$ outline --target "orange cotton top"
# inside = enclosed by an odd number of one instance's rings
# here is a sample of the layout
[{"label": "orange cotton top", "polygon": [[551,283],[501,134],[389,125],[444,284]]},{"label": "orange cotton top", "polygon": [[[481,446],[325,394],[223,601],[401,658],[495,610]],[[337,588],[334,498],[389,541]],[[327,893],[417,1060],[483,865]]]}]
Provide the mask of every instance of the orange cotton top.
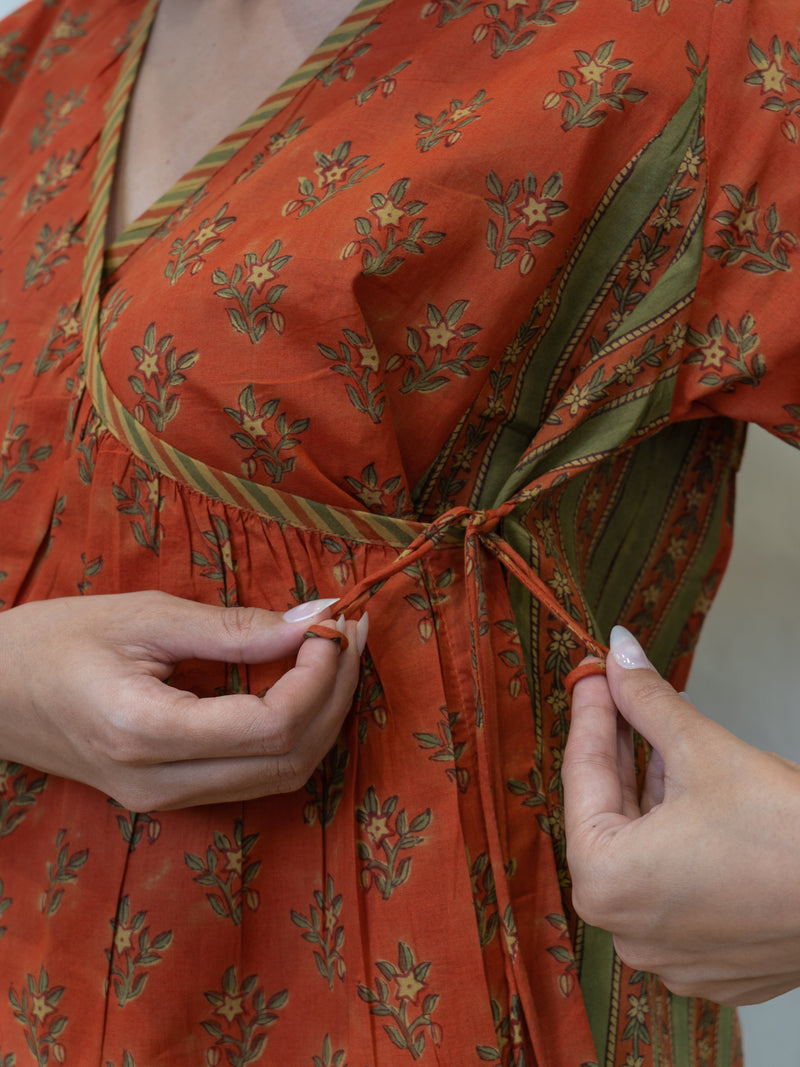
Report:
[{"label": "orange cotton top", "polygon": [[[670,996],[655,978],[620,965],[607,936],[578,922],[570,904],[558,773],[568,724],[567,673],[620,620],[640,634],[653,661],[680,682],[728,552],[732,476],[747,419],[796,444],[800,438],[800,361],[797,357],[800,57],[798,0],[364,0],[301,70],[104,253],[105,216],[120,126],[156,4],[142,0],[36,0],[0,23],[0,592],[5,608],[29,600],[157,588],[194,600],[282,609],[317,596],[367,601],[373,625],[356,700],[339,741],[299,793],[168,813],[129,813],[93,789],[4,763],[0,809],[0,1063],[168,1067],[262,1064],[314,1067],[487,1064],[503,1067],[728,1066],[740,1062],[735,1022],[727,1010]],[[264,691],[274,671],[230,665],[187,668],[175,681],[201,692]]]}]

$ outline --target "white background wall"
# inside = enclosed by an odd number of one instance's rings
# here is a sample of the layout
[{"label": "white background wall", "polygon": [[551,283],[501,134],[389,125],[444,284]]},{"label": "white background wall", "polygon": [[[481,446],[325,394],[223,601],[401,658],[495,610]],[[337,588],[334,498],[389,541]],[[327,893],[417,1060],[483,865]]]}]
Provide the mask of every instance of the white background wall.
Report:
[{"label": "white background wall", "polygon": [[[688,691],[700,708],[751,743],[800,761],[800,700],[794,667],[800,647],[800,454],[758,430],[752,430],[740,479],[737,515],[737,538],[730,569],[703,633]],[[748,1067],[800,1067],[800,990],[764,1005],[749,1007],[742,1011]],[[0,17],[18,6],[16,0],[0,0]]]}]

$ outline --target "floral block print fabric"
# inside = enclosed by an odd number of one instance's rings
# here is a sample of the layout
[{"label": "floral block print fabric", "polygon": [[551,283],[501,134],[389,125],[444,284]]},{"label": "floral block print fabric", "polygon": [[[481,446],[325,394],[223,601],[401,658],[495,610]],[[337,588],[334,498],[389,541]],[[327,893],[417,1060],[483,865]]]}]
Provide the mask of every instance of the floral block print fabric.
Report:
[{"label": "floral block print fabric", "polygon": [[[733,478],[748,420],[797,445],[800,440],[800,369],[796,324],[800,231],[800,3],[782,0],[364,0],[297,73],[107,249],[103,238],[120,129],[156,5],[145,0],[36,0],[0,23],[0,602],[7,608],[26,601],[154,588],[208,603],[283,609],[318,596],[368,604],[373,623],[356,700],[340,738],[303,789],[292,795],[172,812],[128,812],[93,789],[5,762],[0,783],[0,1065],[94,1063],[112,1067],[491,1065],[495,1067],[728,1067],[741,1061],[735,1017],[726,1009],[669,995],[654,977],[623,966],[604,932],[584,927],[571,908],[558,771],[569,722],[565,676],[621,620],[635,629],[655,663],[680,685],[728,555]],[[265,691],[281,667],[187,665],[174,682],[202,693]]]}]

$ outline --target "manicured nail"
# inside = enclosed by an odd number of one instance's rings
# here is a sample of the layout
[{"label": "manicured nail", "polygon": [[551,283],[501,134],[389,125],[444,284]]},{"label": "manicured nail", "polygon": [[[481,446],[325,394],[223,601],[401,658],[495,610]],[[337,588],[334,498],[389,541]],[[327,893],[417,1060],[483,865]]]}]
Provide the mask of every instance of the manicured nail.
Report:
[{"label": "manicured nail", "polygon": [[652,666],[647,658],[645,653],[638,641],[628,630],[621,626],[614,626],[610,635],[610,651],[619,665],[627,669],[650,668]]},{"label": "manicured nail", "polygon": [[341,613],[336,621],[336,627],[339,632],[343,634],[345,633],[345,625],[346,621],[344,615]]},{"label": "manicured nail", "polygon": [[330,598],[326,599],[319,599],[303,603],[294,607],[283,614],[283,619],[289,623],[303,622],[318,615],[326,609],[337,603],[338,598]]},{"label": "manicured nail", "polygon": [[366,610],[358,621],[356,629],[356,642],[359,654],[362,655],[366,645],[369,626],[369,617]]}]

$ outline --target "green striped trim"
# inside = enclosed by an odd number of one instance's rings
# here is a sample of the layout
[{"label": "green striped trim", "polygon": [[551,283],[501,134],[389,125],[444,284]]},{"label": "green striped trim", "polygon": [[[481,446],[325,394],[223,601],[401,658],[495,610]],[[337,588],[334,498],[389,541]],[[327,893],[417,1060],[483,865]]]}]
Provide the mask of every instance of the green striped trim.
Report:
[{"label": "green striped trim", "polygon": [[217,145],[202,157],[194,167],[159,198],[151,207],[120,234],[110,248],[105,269],[112,271],[182,204],[202,186],[209,176],[224,166],[270,121],[304,88],[326,68],[374,19],[377,12],[392,0],[362,0],[349,15],[325,38],[311,56],[276,89],[260,106]]},{"label": "green striped trim", "polygon": [[[496,432],[478,479],[480,490],[476,507],[490,508],[508,499],[535,476],[536,459],[544,453],[526,453],[529,443],[533,441],[562,370],[610,288],[625,258],[626,252],[674,177],[676,161],[681,159],[698,123],[705,91],[705,80],[702,75],[671,120],[618,175],[596,210],[562,278],[547,325],[531,349],[512,404],[515,415]],[[631,329],[653,328],[678,306],[687,304],[694,289],[702,248],[702,227],[698,229],[685,253],[675,261],[623,325],[624,333],[611,341],[621,344]],[[575,437],[571,458],[579,458],[580,441]],[[553,470],[554,460],[548,447],[547,469]],[[660,408],[669,408],[664,397],[656,402]]]}]

